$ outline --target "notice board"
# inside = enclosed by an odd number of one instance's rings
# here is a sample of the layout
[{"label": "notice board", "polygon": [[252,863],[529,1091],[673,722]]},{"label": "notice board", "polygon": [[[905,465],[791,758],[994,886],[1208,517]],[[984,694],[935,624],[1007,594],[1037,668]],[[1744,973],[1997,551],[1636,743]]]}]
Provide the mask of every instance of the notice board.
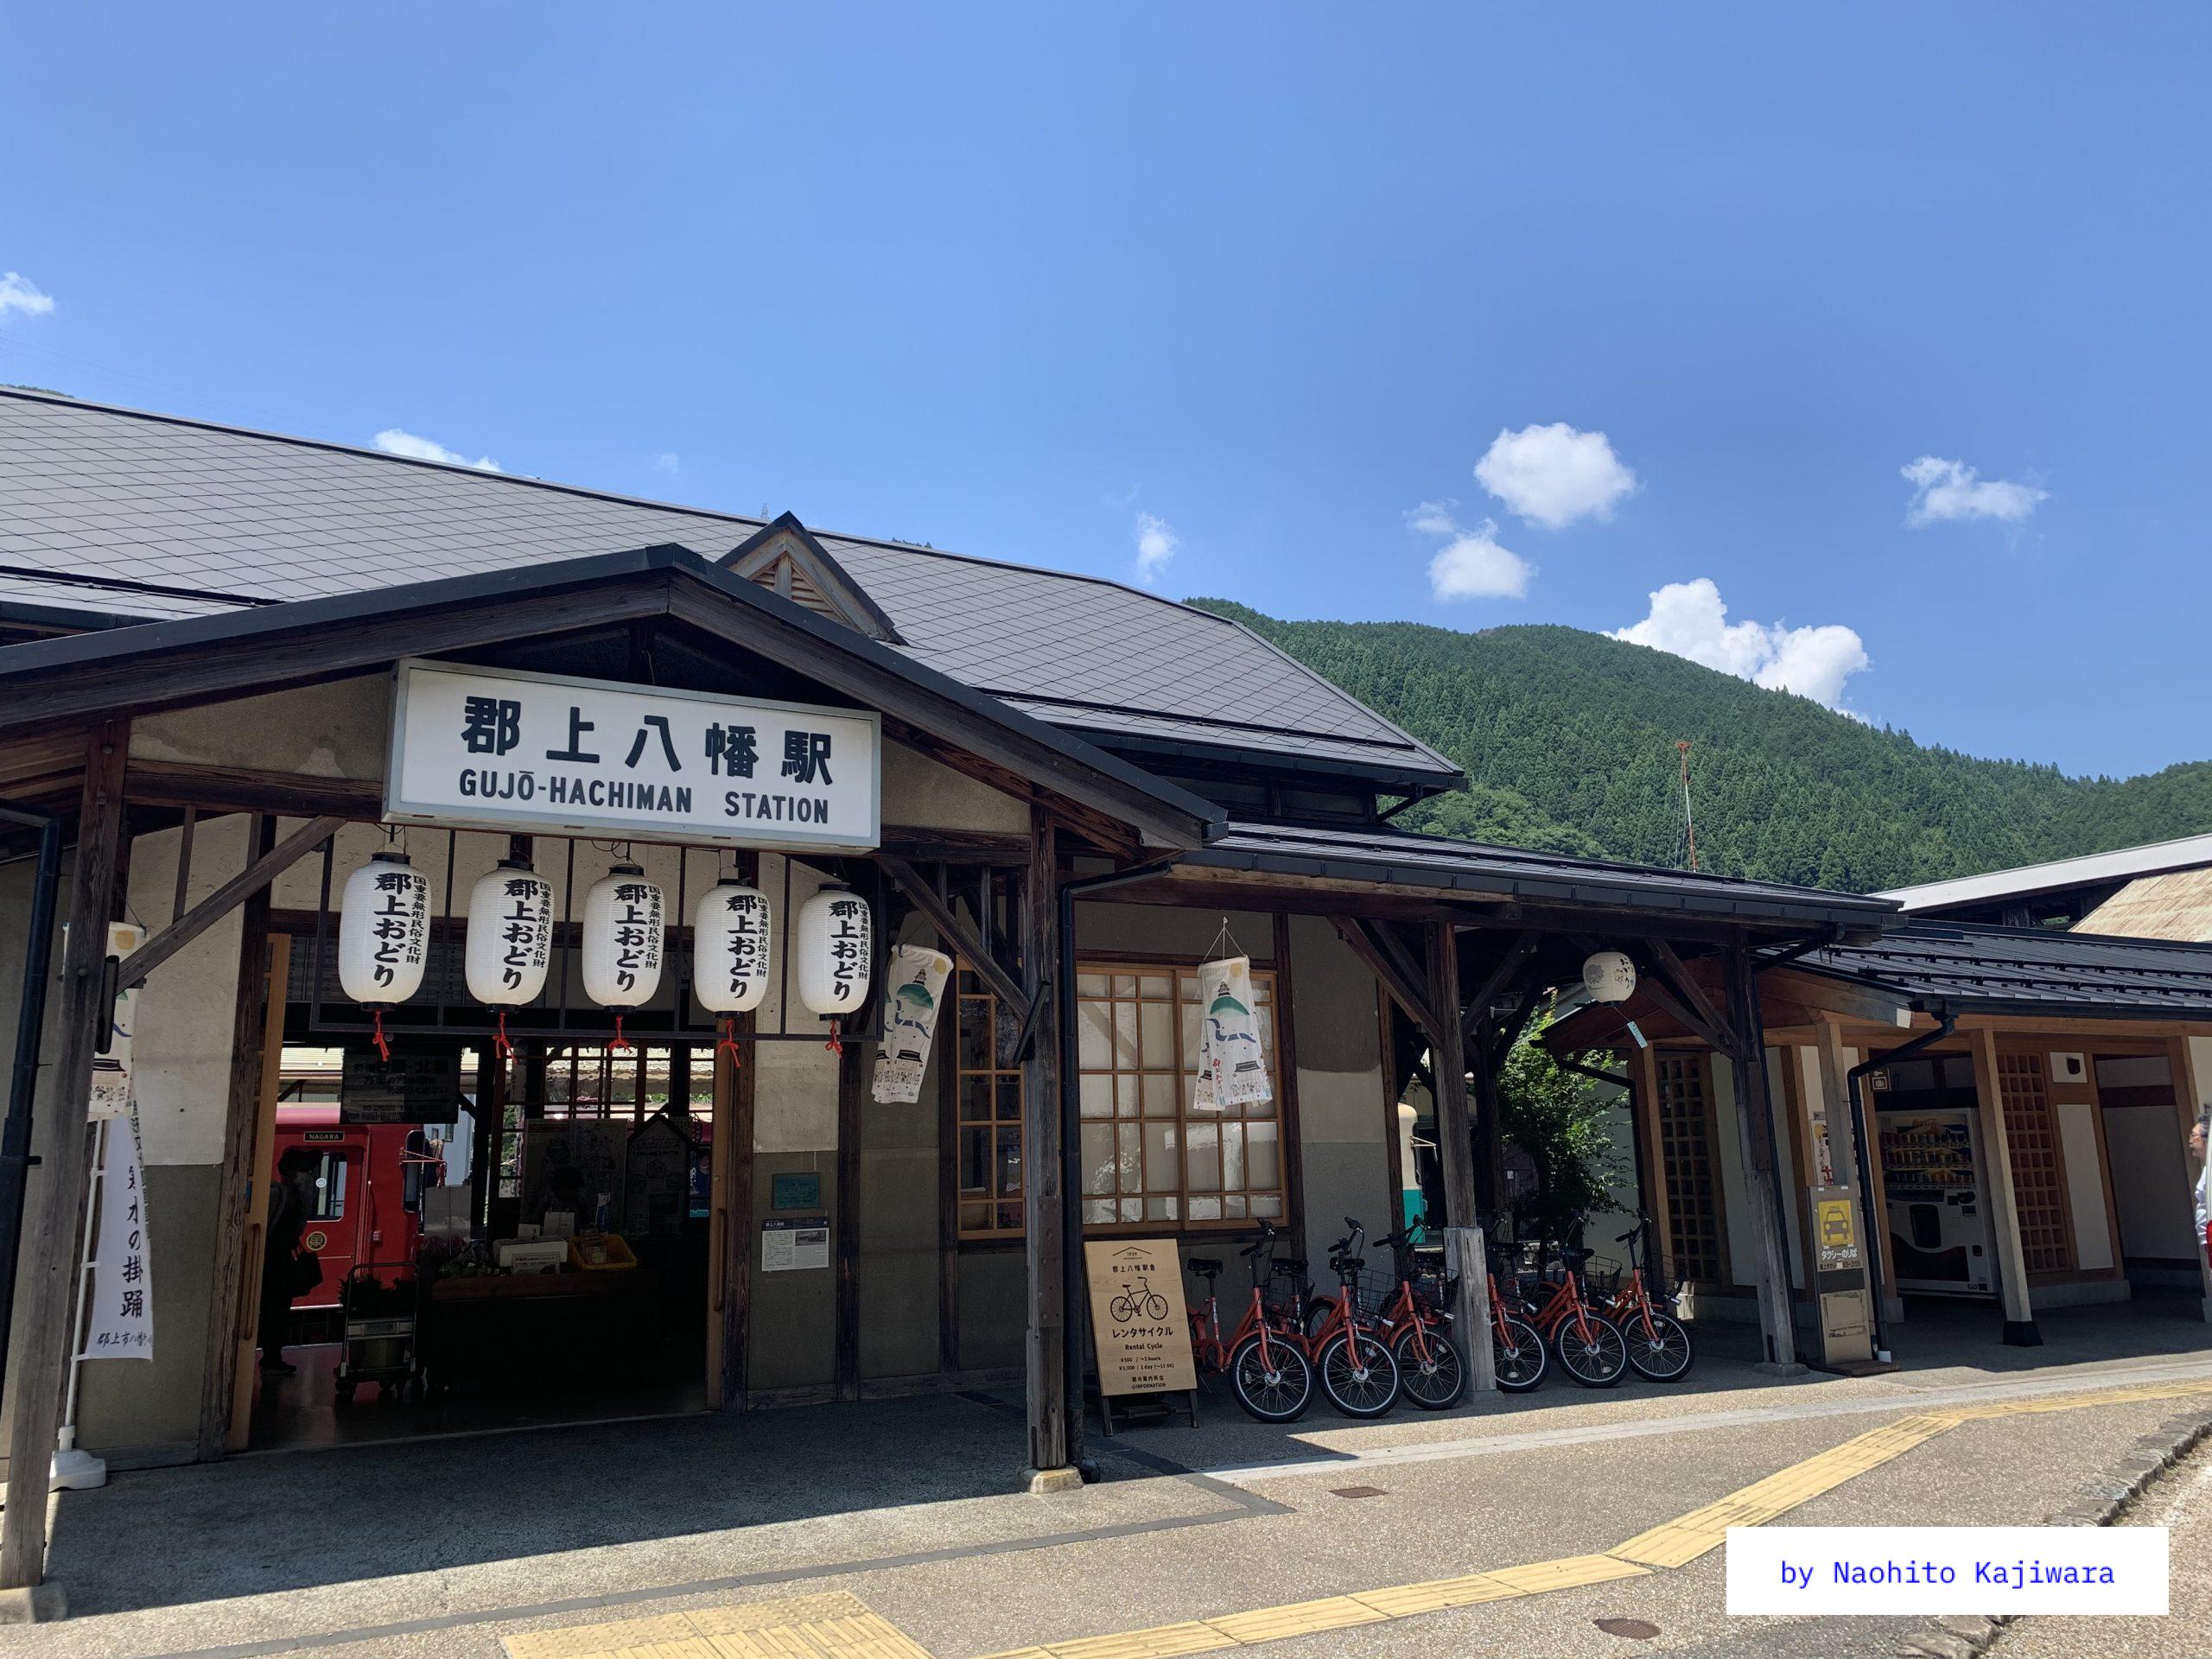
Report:
[{"label": "notice board", "polygon": [[1092,1332],[1103,1395],[1112,1396],[1191,1390],[1197,1385],[1178,1249],[1173,1240],[1108,1239],[1086,1241],[1084,1249]]}]

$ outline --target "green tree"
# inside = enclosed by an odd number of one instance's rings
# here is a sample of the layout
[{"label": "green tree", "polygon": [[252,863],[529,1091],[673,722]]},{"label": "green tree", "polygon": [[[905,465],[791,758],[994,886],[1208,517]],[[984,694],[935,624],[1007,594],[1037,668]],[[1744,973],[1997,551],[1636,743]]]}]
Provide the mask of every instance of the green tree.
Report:
[{"label": "green tree", "polygon": [[[1515,1202],[1516,1232],[1522,1238],[1566,1239],[1583,1216],[1611,1205],[1612,1186],[1626,1174],[1607,1121],[1611,1104],[1594,1081],[1562,1068],[1536,1040],[1548,1019],[1544,1017],[1512,1049],[1498,1077],[1502,1128],[1507,1138],[1531,1158],[1538,1173],[1536,1192]],[[1573,1058],[1592,1066],[1606,1057],[1583,1053]]]}]

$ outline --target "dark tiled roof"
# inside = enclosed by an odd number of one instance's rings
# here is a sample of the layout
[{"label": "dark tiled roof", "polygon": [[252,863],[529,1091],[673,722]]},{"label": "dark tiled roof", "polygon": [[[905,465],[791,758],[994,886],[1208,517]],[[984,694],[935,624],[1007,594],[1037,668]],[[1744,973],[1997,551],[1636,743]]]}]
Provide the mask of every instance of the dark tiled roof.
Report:
[{"label": "dark tiled roof", "polygon": [[1541,904],[1595,905],[1757,922],[1870,927],[1897,913],[1890,900],[1783,884],[1571,857],[1382,829],[1338,830],[1238,820],[1204,849],[1185,856],[1186,864],[1455,890]]},{"label": "dark tiled roof", "polygon": [[[69,604],[41,572],[286,601],[477,573],[672,542],[717,558],[758,531],[761,520],[626,499],[524,479],[16,391],[0,391],[0,601],[48,607]],[[1459,775],[1452,764],[1237,624],[1100,579],[975,559],[905,544],[817,533],[823,545],[893,620],[911,655],[967,685],[1005,696],[1039,718],[1109,741],[1118,734],[1224,748],[1351,761],[1395,777],[1446,785]],[[74,606],[90,613],[179,616],[206,610],[207,601],[113,600],[101,588],[80,588]]]},{"label": "dark tiled roof", "polygon": [[1834,948],[1807,956],[1800,965],[1816,972],[1874,982],[1907,995],[1924,1009],[1941,1003],[1963,1012],[2010,1012],[2116,1017],[2129,1015],[2212,1018],[2212,946],[1957,923],[1916,921],[1904,924],[1872,945]]}]

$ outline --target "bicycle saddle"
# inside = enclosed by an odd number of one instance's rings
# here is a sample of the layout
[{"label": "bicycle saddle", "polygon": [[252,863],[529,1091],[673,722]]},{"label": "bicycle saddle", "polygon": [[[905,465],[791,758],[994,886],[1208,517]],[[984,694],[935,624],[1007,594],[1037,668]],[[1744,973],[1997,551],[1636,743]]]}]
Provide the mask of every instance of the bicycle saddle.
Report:
[{"label": "bicycle saddle", "polygon": [[1331,1265],[1333,1269],[1341,1273],[1356,1274],[1364,1268],[1364,1259],[1360,1257],[1338,1256],[1332,1258]]},{"label": "bicycle saddle", "polygon": [[1618,1243],[1626,1244],[1637,1238],[1641,1229],[1634,1228],[1618,1236],[1615,1242]]},{"label": "bicycle saddle", "polygon": [[1274,1272],[1281,1274],[1303,1276],[1308,1272],[1308,1262],[1304,1258],[1281,1258],[1273,1262]]},{"label": "bicycle saddle", "polygon": [[1587,1261],[1595,1252],[1589,1248],[1562,1248],[1558,1254],[1562,1263],[1569,1265],[1578,1265]]},{"label": "bicycle saddle", "polygon": [[1189,1270],[1194,1274],[1205,1278],[1217,1277],[1223,1270],[1223,1262],[1217,1259],[1207,1258],[1191,1258],[1186,1264]]}]

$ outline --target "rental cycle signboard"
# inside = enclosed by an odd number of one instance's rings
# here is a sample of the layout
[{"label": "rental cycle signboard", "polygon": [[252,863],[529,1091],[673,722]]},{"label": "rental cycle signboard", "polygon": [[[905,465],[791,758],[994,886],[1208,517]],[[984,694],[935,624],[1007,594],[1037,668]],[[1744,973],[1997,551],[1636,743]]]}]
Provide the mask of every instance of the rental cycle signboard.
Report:
[{"label": "rental cycle signboard", "polygon": [[1180,1260],[1174,1240],[1112,1238],[1084,1242],[1092,1332],[1103,1396],[1193,1390],[1195,1384],[1193,1353],[1183,1291]]},{"label": "rental cycle signboard", "polygon": [[868,851],[880,844],[880,716],[874,710],[830,708],[413,659],[396,665],[385,805],[387,821],[496,830],[726,844],[801,851]]}]

